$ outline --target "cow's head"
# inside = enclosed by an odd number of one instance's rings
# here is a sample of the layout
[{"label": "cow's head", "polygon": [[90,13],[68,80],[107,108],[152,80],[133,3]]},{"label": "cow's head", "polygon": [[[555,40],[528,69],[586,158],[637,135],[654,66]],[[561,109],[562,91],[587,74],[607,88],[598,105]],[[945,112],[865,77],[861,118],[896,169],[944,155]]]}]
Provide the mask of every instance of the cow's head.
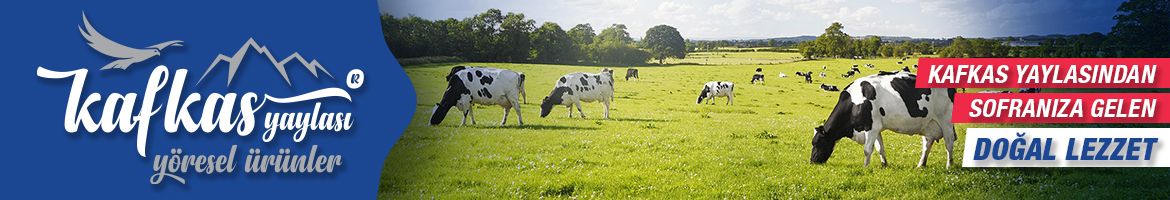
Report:
[{"label": "cow's head", "polygon": [[[872,104],[868,102],[858,104],[854,104],[851,99],[852,93],[847,91],[849,87],[845,87],[846,92],[841,92],[837,103],[830,114],[825,123],[815,128],[811,143],[812,149],[810,158],[810,162],[814,164],[823,164],[829,159],[833,152],[837,141],[846,137],[852,137],[856,129],[860,127],[863,130],[868,130],[864,127],[872,126],[872,121],[868,111],[872,110]],[[873,91],[872,85],[867,82],[862,84],[863,89],[862,95],[868,99],[872,99]]]},{"label": "cow's head", "polygon": [[564,97],[567,95],[573,95],[573,91],[569,87],[565,86],[559,86],[554,88],[550,95],[546,97],[542,100],[540,117],[546,117],[556,105],[560,105],[564,103]]},{"label": "cow's head", "polygon": [[814,164],[821,164],[826,163],[834,151],[837,141],[843,138],[842,136],[828,133],[824,125],[814,128],[814,133],[812,141],[812,148],[810,162]]},{"label": "cow's head", "polygon": [[706,86],[704,86],[704,88],[700,93],[698,96],[696,104],[701,104],[704,98],[706,98],[709,92],[710,92],[710,88]]},{"label": "cow's head", "polygon": [[448,82],[448,86],[441,100],[435,106],[432,112],[432,116],[430,120],[430,125],[436,125],[442,122],[446,116],[448,111],[458,103],[463,98],[469,98],[470,91],[463,82],[455,73],[464,68],[462,66],[458,66],[453,68],[451,72],[447,77]]}]

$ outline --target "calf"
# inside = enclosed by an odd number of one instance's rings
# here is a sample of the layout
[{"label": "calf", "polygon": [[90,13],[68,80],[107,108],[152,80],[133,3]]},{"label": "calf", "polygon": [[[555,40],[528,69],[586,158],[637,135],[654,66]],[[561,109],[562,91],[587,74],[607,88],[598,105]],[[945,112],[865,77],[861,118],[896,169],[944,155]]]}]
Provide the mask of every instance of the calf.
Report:
[{"label": "calf", "polygon": [[732,82],[716,81],[712,81],[706,83],[698,96],[697,104],[703,103],[704,100],[707,100],[710,104],[714,105],[715,103],[713,99],[716,97],[728,97],[727,105],[732,105],[734,97],[734,85]]},{"label": "calf", "polygon": [[545,97],[541,105],[541,118],[546,117],[551,111],[555,105],[563,105],[568,107],[569,111],[569,117],[572,118],[572,107],[575,105],[582,118],[586,118],[581,107],[581,102],[594,102],[599,101],[605,106],[604,118],[609,119],[610,104],[613,99],[614,93],[612,72],[609,68],[601,70],[603,72],[596,74],[579,72],[567,74],[559,78],[549,96]]},{"label": "calf", "polygon": [[781,72],[778,74],[779,79],[780,78],[784,78],[788,77],[785,73]]},{"label": "calf", "polygon": [[864,165],[868,166],[875,147],[884,167],[887,163],[884,151],[884,142],[880,133],[884,130],[890,130],[898,133],[922,136],[922,153],[917,166],[924,167],[932,144],[939,139],[944,139],[947,150],[947,168],[953,161],[953,144],[957,136],[951,120],[953,101],[955,90],[940,88],[915,88],[916,75],[908,73],[868,75],[854,81],[841,92],[837,104],[823,124],[814,129],[810,162],[816,164],[823,164],[830,158],[837,141],[843,138],[849,138],[863,146],[865,156]]},{"label": "calf", "polygon": [[519,73],[509,70],[490,68],[457,66],[452,68],[446,78],[449,83],[440,102],[435,105],[430,121],[430,125],[436,125],[442,122],[451,108],[456,107],[463,112],[463,119],[459,126],[465,125],[469,116],[474,125],[473,104],[490,105],[499,105],[505,109],[500,125],[504,125],[511,110],[516,109],[519,126],[523,124],[520,108],[519,98],[523,87],[523,76]]},{"label": "calf", "polygon": [[763,83],[764,81],[764,76],[765,76],[762,72],[762,68],[757,68],[754,75],[753,75],[751,80],[750,83],[753,84],[757,83],[758,82]]},{"label": "calf", "polygon": [[625,78],[626,81],[630,80],[630,78],[638,79],[639,77],[638,73],[638,69],[632,68],[628,68],[627,71]]},{"label": "calf", "polygon": [[837,86],[824,84],[822,83],[820,86],[822,90],[827,91],[840,91]]}]

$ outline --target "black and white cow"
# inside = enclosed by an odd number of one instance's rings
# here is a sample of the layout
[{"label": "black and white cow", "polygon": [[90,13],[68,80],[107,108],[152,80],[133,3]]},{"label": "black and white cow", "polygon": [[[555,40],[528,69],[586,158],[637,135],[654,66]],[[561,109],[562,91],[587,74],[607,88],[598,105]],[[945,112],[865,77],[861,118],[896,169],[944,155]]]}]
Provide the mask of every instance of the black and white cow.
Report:
[{"label": "black and white cow", "polygon": [[822,83],[820,86],[821,89],[825,91],[840,91],[837,86],[824,84]]},{"label": "black and white cow", "polygon": [[452,107],[456,107],[463,112],[463,119],[459,126],[465,125],[470,116],[473,125],[475,121],[473,111],[473,104],[492,105],[500,105],[505,111],[500,125],[504,125],[511,110],[515,108],[518,124],[523,125],[519,100],[523,85],[523,75],[514,71],[492,68],[457,66],[452,68],[446,78],[449,83],[440,102],[435,105],[430,121],[430,125],[436,125],[442,122]]},{"label": "black and white cow", "polygon": [[846,73],[842,75],[842,78],[848,78],[852,77],[858,73],[855,71],[850,71],[846,72]]},{"label": "black and white cow", "polygon": [[712,81],[704,84],[704,86],[699,95],[698,94],[697,104],[701,104],[705,100],[714,106],[715,103],[713,99],[716,97],[728,97],[727,105],[732,105],[734,97],[734,85],[732,82],[718,81]]},{"label": "black and white cow", "polygon": [[638,69],[632,68],[628,68],[627,71],[625,78],[626,81],[630,80],[630,78],[639,79],[639,73]]},{"label": "black and white cow", "polygon": [[865,166],[869,165],[872,152],[876,149],[883,165],[887,165],[881,132],[885,130],[891,130],[898,133],[922,136],[922,154],[917,166],[924,167],[932,144],[939,139],[944,139],[948,154],[947,167],[953,162],[953,144],[956,139],[954,126],[951,122],[951,115],[955,90],[942,88],[926,89],[915,88],[916,75],[908,73],[870,75],[857,79],[844,89],[840,94],[838,102],[822,126],[815,128],[812,140],[811,163],[822,164],[828,161],[838,140],[848,138],[864,146]]},{"label": "black and white cow", "polygon": [[762,71],[762,68],[758,68],[755,70],[755,74],[752,77],[750,83],[753,84],[758,83],[756,82],[762,83],[764,82],[764,78],[765,76]]},{"label": "black and white cow", "polygon": [[805,78],[806,83],[812,83],[812,73],[811,71],[805,72],[799,72],[799,71],[795,73],[796,75],[801,76]]},{"label": "black and white cow", "polygon": [[612,70],[607,68],[596,74],[579,72],[567,74],[559,78],[549,96],[545,97],[541,105],[541,118],[546,117],[556,105],[563,105],[568,107],[569,118],[572,118],[572,107],[575,105],[582,118],[586,118],[581,107],[581,102],[595,102],[599,101],[605,106],[604,118],[609,119],[610,102],[613,100],[614,94]]}]

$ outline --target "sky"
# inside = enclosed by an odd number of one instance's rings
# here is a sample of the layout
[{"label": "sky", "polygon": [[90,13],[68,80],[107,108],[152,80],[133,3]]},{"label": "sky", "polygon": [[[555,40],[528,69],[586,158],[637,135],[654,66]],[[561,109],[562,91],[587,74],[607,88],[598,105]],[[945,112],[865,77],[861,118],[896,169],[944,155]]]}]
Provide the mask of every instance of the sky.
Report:
[{"label": "sky", "polygon": [[647,29],[656,25],[665,24],[677,28],[685,39],[751,39],[808,35],[818,35],[833,22],[841,22],[845,27],[844,31],[851,35],[909,36],[918,38],[989,37],[1059,34],[1073,34],[1097,32],[1107,33],[1115,22],[1112,18],[1121,0],[850,0],[738,0],[720,1],[674,0],[657,1],[647,0],[379,0],[379,8],[383,13],[398,16],[413,15],[427,19],[466,18],[493,8],[499,9],[504,12],[519,12],[536,21],[538,26],[544,22],[554,22],[567,29],[577,24],[588,23],[597,31],[616,23],[625,24],[632,37],[641,38]]}]

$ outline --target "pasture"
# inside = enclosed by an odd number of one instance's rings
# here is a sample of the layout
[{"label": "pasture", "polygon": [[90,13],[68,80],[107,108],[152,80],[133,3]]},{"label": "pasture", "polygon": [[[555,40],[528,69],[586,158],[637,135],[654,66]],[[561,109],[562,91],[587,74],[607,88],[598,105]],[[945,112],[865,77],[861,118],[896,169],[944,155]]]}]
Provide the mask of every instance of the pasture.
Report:
[{"label": "pasture", "polygon": [[[764,65],[737,62],[745,60],[785,60],[792,56],[755,53],[728,53],[730,58],[715,65],[677,65],[657,67],[639,67],[641,80],[624,81],[625,68],[615,66],[616,91],[610,120],[603,120],[601,103],[584,103],[586,119],[566,117],[567,108],[558,105],[547,118],[539,118],[539,105],[561,75],[572,72],[599,72],[603,67],[557,65],[490,63],[457,63],[463,65],[503,68],[527,73],[527,103],[522,105],[525,126],[517,126],[514,112],[506,127],[497,126],[503,111],[499,106],[477,106],[475,113],[478,124],[457,127],[461,117],[456,109],[438,126],[427,125],[432,108],[447,87],[443,77],[455,63],[405,67],[417,91],[418,105],[413,121],[387,157],[379,188],[378,199],[533,199],[537,198],[668,199],[678,197],[689,199],[818,199],[822,198],[1005,199],[1049,197],[1054,198],[1168,198],[1170,172],[1165,169],[1025,169],[945,168],[945,147],[935,143],[927,168],[914,168],[921,150],[920,137],[884,132],[890,166],[862,168],[862,146],[848,140],[839,141],[836,152],[826,165],[809,165],[811,131],[825,119],[836,102],[838,93],[819,90],[820,82],[844,88],[853,78],[840,78],[854,64],[871,63],[886,71],[902,69],[896,59],[787,61]],[[726,98],[716,98],[717,105],[696,105],[697,96],[705,81],[735,81],[735,105],[724,105]],[[960,166],[965,129],[974,125],[957,124],[956,166]],[[821,72],[821,65],[828,65],[827,77],[814,76],[813,84],[805,84],[795,71]],[[757,66],[767,75],[765,84],[748,84]],[[875,70],[862,67],[862,75],[875,74]],[[790,77],[777,78],[779,71]],[[689,59],[704,59],[694,54]]]}]

